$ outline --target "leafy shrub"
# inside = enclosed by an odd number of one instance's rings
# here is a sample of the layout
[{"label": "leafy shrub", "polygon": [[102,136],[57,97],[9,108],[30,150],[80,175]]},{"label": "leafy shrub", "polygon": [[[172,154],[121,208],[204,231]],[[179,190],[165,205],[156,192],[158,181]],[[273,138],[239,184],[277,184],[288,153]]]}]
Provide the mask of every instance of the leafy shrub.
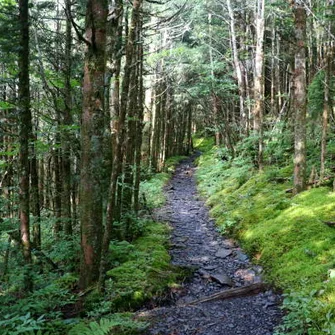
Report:
[{"label": "leafy shrub", "polygon": [[322,334],[334,334],[335,326],[335,321],[332,312],[329,310],[326,314],[326,319],[318,318],[324,313],[324,309],[328,307],[321,301],[315,298],[318,291],[314,290],[308,295],[304,296],[300,293],[294,292],[284,295],[285,297],[282,308],[288,313],[283,318],[283,323],[277,329],[274,335],[302,335],[309,334],[313,335]]},{"label": "leafy shrub", "polygon": [[10,335],[27,334],[31,332],[36,333],[34,332],[42,329],[46,321],[43,315],[36,319],[32,316],[30,312],[23,315],[13,314],[8,314],[3,316],[3,320],[0,321],[0,333],[3,335]]}]

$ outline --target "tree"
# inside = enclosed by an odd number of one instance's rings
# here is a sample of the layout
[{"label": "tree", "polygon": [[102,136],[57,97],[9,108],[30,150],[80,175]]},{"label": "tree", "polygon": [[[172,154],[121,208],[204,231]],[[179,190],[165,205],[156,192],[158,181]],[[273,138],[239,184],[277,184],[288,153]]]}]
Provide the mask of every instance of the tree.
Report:
[{"label": "tree", "polygon": [[304,2],[299,1],[294,1],[293,3],[295,42],[295,58],[294,79],[294,92],[293,96],[295,117],[294,140],[294,188],[293,192],[296,194],[304,190],[306,186],[306,104],[307,99],[306,84],[306,18],[307,16]]},{"label": "tree", "polygon": [[329,122],[329,117],[331,110],[331,84],[332,72],[333,66],[332,61],[334,53],[334,43],[332,40],[332,36],[334,24],[332,18],[334,7],[333,1],[327,1],[325,16],[327,16],[326,26],[326,30],[324,34],[323,51],[323,67],[325,75],[324,82],[324,97],[322,119],[321,151],[320,168],[320,182],[324,178],[325,174],[327,143],[328,126]]},{"label": "tree", "polygon": [[81,158],[80,189],[79,193],[80,203],[81,241],[82,251],[82,255],[80,275],[80,288],[85,289],[98,279],[101,254],[102,224],[102,204],[101,171],[103,164],[102,146],[104,129],[104,96],[106,57],[105,53],[106,47],[106,30],[108,6],[107,0],[89,0],[87,4],[86,11],[85,41],[86,45],[84,68],[83,95],[83,105],[81,135],[81,144],[82,154]]},{"label": "tree", "polygon": [[254,87],[254,106],[253,110],[254,122],[254,130],[256,131],[258,138],[258,165],[259,169],[263,169],[263,125],[264,103],[264,51],[263,46],[265,26],[265,0],[257,0],[256,23],[256,45],[255,64]]},{"label": "tree", "polygon": [[29,68],[29,13],[28,0],[19,0],[20,44],[20,48],[18,60],[19,72],[18,99],[19,125],[19,142],[20,146],[19,157],[20,176],[19,193],[19,208],[20,228],[21,240],[24,258],[26,266],[25,275],[25,289],[30,292],[33,287],[30,264],[32,263],[30,240],[30,221],[29,217],[30,213],[30,176],[29,141],[31,140],[32,129],[30,105],[30,91]]}]

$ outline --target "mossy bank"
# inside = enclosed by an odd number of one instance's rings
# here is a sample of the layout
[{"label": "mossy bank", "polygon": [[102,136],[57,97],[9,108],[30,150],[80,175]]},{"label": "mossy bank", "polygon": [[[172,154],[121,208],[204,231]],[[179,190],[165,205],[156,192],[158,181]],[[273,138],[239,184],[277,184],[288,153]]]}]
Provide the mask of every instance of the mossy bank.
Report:
[{"label": "mossy bank", "polygon": [[284,319],[283,325],[278,329],[277,334],[335,334],[335,266],[335,230],[325,225],[323,221],[334,221],[335,211],[335,193],[328,187],[313,188],[294,197],[285,191],[292,186],[292,166],[280,167],[273,165],[260,172],[254,169],[252,164],[239,156],[233,159],[224,159],[221,149],[214,147],[210,140],[198,139],[196,143],[203,154],[198,160],[197,179],[199,189],[211,208],[211,214],[216,220],[218,228],[222,233],[232,235],[240,241],[241,245],[254,261],[265,267],[266,279],[284,292],[284,306],[288,312]]}]

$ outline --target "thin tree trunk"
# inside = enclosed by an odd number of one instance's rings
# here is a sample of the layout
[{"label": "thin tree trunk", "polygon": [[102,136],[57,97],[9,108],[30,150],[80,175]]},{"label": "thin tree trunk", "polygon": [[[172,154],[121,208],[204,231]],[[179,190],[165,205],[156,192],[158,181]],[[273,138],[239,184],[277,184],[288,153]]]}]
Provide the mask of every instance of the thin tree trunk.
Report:
[{"label": "thin tree trunk", "polygon": [[258,167],[261,171],[263,168],[263,125],[264,103],[264,49],[263,45],[265,26],[265,0],[257,0],[256,27],[256,46],[255,65],[254,88],[254,96],[255,104],[253,109],[254,123],[254,129],[258,136]]},{"label": "thin tree trunk", "polygon": [[73,123],[71,112],[72,106],[72,90],[71,83],[72,61],[72,27],[70,19],[71,7],[71,0],[65,0],[65,9],[67,18],[66,23],[65,57],[64,72],[65,86],[64,90],[65,100],[65,106],[63,114],[63,121],[65,128],[62,132],[62,190],[62,218],[64,225],[64,232],[67,236],[72,234],[72,225],[71,202],[72,175],[71,166],[71,141],[70,130],[66,128],[71,126]]},{"label": "thin tree trunk", "polygon": [[296,42],[295,59],[294,82],[294,100],[295,122],[295,138],[294,169],[294,188],[293,193],[296,194],[302,192],[306,187],[306,110],[306,53],[305,49],[306,37],[306,13],[305,6],[296,1],[294,5],[294,17]]},{"label": "thin tree trunk", "polygon": [[117,218],[119,216],[120,210],[117,206],[117,202],[120,197],[118,193],[118,181],[122,173],[123,157],[124,130],[125,126],[126,115],[120,107],[120,84],[121,62],[122,37],[123,29],[122,23],[123,15],[123,0],[117,0],[115,6],[116,6],[117,28],[117,37],[115,47],[113,54],[115,66],[113,91],[111,116],[112,120],[112,134],[113,158],[112,171],[110,179],[106,217],[106,223],[102,243],[102,252],[99,270],[99,289],[102,290],[104,289],[109,247],[113,232],[113,223]]},{"label": "thin tree trunk", "polygon": [[247,120],[248,118],[246,114],[245,103],[245,92],[244,81],[241,67],[241,63],[238,57],[237,39],[235,29],[235,20],[232,6],[230,0],[226,0],[227,4],[230,21],[231,44],[232,48],[233,60],[234,68],[237,80],[239,90],[240,112],[240,121],[242,132],[247,132],[248,124],[247,126],[248,121]]},{"label": "thin tree trunk", "polygon": [[[324,99],[322,119],[322,127],[321,148],[321,152],[320,181],[321,183],[325,175],[325,168],[327,148],[327,142],[328,124],[329,116],[331,112],[331,89],[330,91],[331,83],[332,68],[333,52],[333,41],[331,40],[331,36],[329,36],[333,29],[332,30],[333,23],[329,21],[328,28],[328,33],[325,33],[328,40],[324,44],[324,70],[325,74],[324,85]],[[332,17],[333,9],[332,1],[328,1],[327,6],[326,14]]]},{"label": "thin tree trunk", "polygon": [[144,123],[143,124],[144,114],[144,105],[145,95],[143,81],[143,75],[144,67],[143,69],[144,56],[143,43],[141,43],[143,39],[142,33],[143,25],[143,17],[140,17],[140,20],[138,28],[138,37],[139,41],[138,46],[138,78],[137,76],[138,84],[138,106],[137,110],[136,131],[136,136],[135,141],[136,145],[135,162],[134,190],[133,210],[136,216],[139,210],[139,196],[140,188],[141,170],[141,166],[143,133]]},{"label": "thin tree trunk", "polygon": [[36,135],[34,135],[32,146],[31,170],[31,195],[32,213],[34,217],[33,232],[33,243],[39,251],[41,247],[41,229],[40,224],[41,218],[39,188],[38,164],[36,157],[35,146],[34,142],[37,140]]},{"label": "thin tree trunk", "polygon": [[186,151],[186,155],[190,155],[193,149],[192,136],[192,115],[193,115],[192,111],[193,107],[191,103],[189,103],[188,110],[188,119],[187,124],[188,122],[187,129],[187,139],[186,143],[187,143]]},{"label": "thin tree trunk", "polygon": [[30,240],[30,222],[29,218],[30,208],[30,204],[29,200],[30,194],[29,179],[30,175],[29,162],[29,140],[31,139],[32,127],[30,104],[30,91],[29,68],[29,23],[28,0],[19,0],[20,43],[18,63],[19,67],[19,87],[18,94],[19,122],[20,126],[19,133],[19,142],[20,146],[19,155],[19,173],[20,177],[19,188],[19,209],[20,227],[21,241],[26,268],[24,271],[24,285],[26,291],[31,291],[33,287],[30,267],[32,262]]}]

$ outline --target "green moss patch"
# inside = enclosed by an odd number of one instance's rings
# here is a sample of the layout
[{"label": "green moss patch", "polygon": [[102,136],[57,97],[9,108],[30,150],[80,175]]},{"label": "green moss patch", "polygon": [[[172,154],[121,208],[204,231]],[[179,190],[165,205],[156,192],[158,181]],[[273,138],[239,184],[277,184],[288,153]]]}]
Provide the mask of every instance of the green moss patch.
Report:
[{"label": "green moss patch", "polygon": [[178,276],[179,271],[170,264],[170,257],[167,250],[168,246],[169,226],[155,222],[148,222],[145,228],[143,236],[136,240],[133,244],[134,248],[129,253],[126,260],[120,265],[108,271],[110,277],[109,290],[115,306],[118,310],[132,309],[141,305],[146,300],[162,293],[170,286],[174,284]]},{"label": "green moss patch", "polygon": [[165,201],[165,197],[162,191],[163,186],[168,182],[170,176],[168,172],[164,172],[156,175],[150,179],[145,181],[141,182],[140,187],[140,192],[145,195],[146,200],[147,202],[147,206],[150,208],[155,208],[159,207],[163,205]]}]

